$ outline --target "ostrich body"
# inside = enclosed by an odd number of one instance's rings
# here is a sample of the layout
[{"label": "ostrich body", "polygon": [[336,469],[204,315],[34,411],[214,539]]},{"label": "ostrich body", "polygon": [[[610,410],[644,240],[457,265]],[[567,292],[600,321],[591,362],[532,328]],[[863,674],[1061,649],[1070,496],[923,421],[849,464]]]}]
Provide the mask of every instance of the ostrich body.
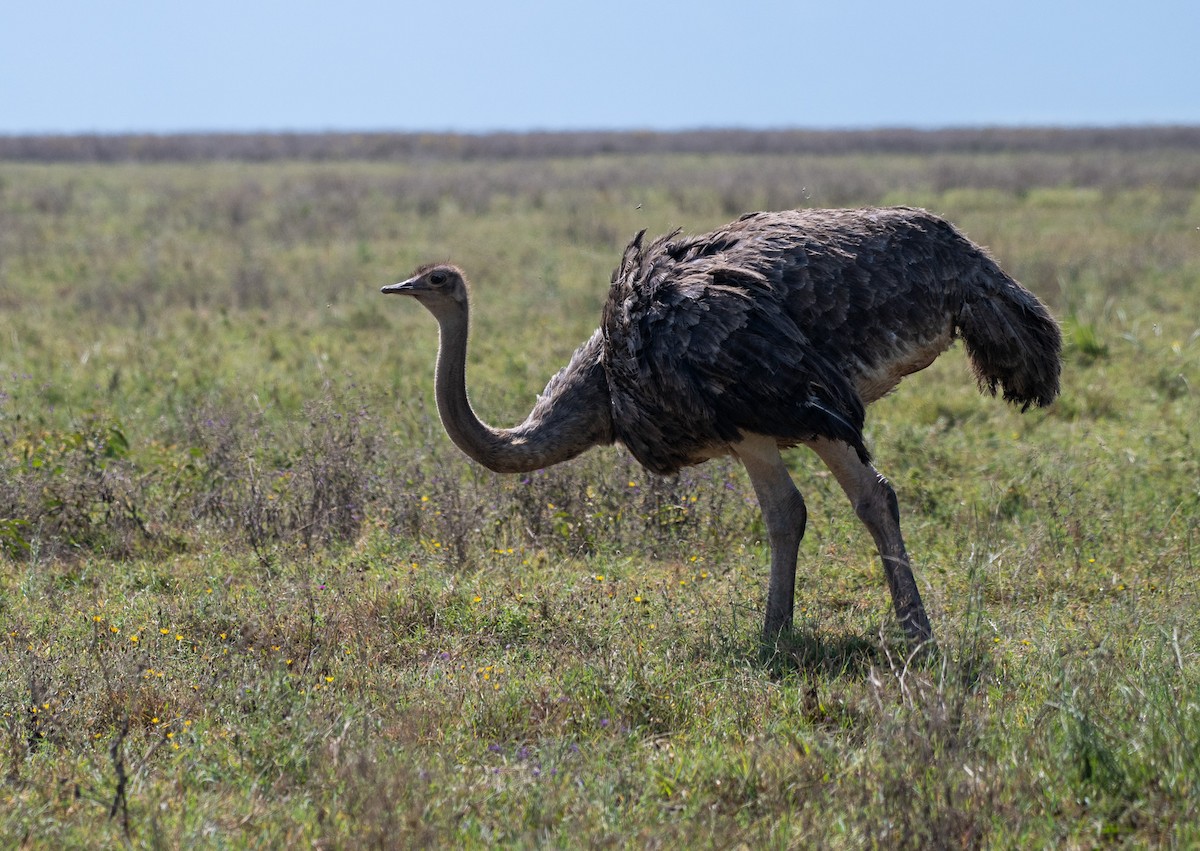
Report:
[{"label": "ostrich body", "polygon": [[421,266],[409,279],[381,291],[413,296],[435,315],[441,330],[436,372],[436,405],[449,436],[468,456],[497,472],[529,471],[567,460],[593,446],[621,442],[647,469],[662,476],[721,455],[734,455],[749,473],[770,536],[771,563],[763,640],[770,644],[792,621],[797,554],[806,524],[806,508],[780,452],[801,443],[813,449],[834,475],[877,545],[900,624],[914,643],[932,642],[932,632],[902,539],[896,493],[872,465],[862,434],[865,406],[891,391],[904,376],[924,368],[961,336],[980,387],[1024,407],[1049,404],[1058,394],[1061,342],[1058,326],[1038,299],[1000,269],[989,255],[946,222],[922,210],[906,208],[751,213],[705,236],[680,236],[679,230],[643,246],[644,230],[629,244],[613,277],[600,327],[548,384],[523,424],[502,430],[481,423],[469,404],[464,380],[468,333],[468,288],[463,272],[451,265]]}]

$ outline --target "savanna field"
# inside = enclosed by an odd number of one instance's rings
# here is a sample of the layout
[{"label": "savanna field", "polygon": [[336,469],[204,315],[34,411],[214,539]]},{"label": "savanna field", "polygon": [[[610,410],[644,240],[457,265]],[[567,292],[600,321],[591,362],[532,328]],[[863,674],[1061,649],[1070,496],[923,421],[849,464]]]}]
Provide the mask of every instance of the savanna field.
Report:
[{"label": "savanna field", "polygon": [[[139,159],[136,144],[112,162],[11,152],[0,172],[0,848],[415,847],[1075,848],[1200,845],[1200,140],[1130,134],[1032,137],[1013,147],[932,135],[916,146],[779,151],[743,144],[670,151],[649,143],[544,151],[434,139],[405,154],[316,156],[306,150],[213,159],[193,149]],[[467,384],[482,419],[503,426],[522,420],[545,383],[596,326],[613,267],[636,230],[704,232],[750,210],[874,204],[921,205],[955,223],[1049,305],[1064,330],[1063,394],[1051,408],[1024,413],[979,394],[959,346],[867,411],[867,444],[899,495],[902,525],[942,654],[909,662],[873,544],[829,472],[803,448],[788,457],[810,515],[799,563],[796,628],[769,654],[759,648],[769,558],[764,527],[742,468],[721,460],[656,479],[615,446],[531,475],[499,476],[471,463],[446,439],[432,404],[436,322],[415,303],[378,294],[422,262],[454,260],[475,284]]]}]

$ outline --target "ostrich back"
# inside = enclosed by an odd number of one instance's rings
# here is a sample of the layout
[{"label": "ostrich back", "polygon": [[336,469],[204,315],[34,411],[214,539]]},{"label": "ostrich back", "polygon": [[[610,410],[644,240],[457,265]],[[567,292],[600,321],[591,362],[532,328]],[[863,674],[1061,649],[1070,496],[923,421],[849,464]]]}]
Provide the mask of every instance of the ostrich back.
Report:
[{"label": "ostrich back", "polygon": [[1010,280],[988,256],[946,222],[920,209],[891,208],[754,213],[702,237],[680,237],[678,230],[644,247],[639,233],[625,251],[602,315],[603,363],[611,397],[614,434],[648,469],[665,474],[724,452],[746,432],[771,435],[786,446],[819,437],[845,441],[867,460],[862,434],[864,406],[890,390],[906,374],[925,367],[952,342],[965,287],[977,280]]}]

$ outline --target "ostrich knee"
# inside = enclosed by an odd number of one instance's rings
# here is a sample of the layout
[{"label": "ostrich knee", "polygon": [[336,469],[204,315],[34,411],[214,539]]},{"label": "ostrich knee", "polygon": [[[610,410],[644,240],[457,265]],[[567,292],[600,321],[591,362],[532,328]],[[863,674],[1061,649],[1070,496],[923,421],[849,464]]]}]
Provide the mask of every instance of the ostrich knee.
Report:
[{"label": "ostrich knee", "polygon": [[763,638],[766,644],[772,644],[780,633],[789,628],[792,622],[798,549],[805,530],[807,514],[803,498],[793,483],[774,439],[758,435],[749,435],[733,449],[748,472],[762,512],[770,543],[771,563]]},{"label": "ostrich knee", "polygon": [[898,500],[890,484],[872,465],[863,462],[849,446],[834,441],[818,440],[808,443],[834,474],[850,501],[856,514],[871,534],[880,556],[896,613],[902,627],[911,640],[919,644],[932,641],[932,630],[921,600],[900,529]]},{"label": "ostrich knee", "polygon": [[901,531],[898,499],[892,486],[882,475],[877,474],[870,487],[865,488],[854,501],[854,511],[875,539],[897,616],[904,631],[915,641],[924,642],[932,640],[932,629],[922,602]]},{"label": "ostrich knee", "polygon": [[801,494],[794,489],[769,509],[764,507],[764,517],[767,526],[771,551],[771,564],[764,631],[764,640],[770,644],[778,635],[791,627],[793,618],[796,570],[799,546],[804,536],[807,519],[807,510]]}]

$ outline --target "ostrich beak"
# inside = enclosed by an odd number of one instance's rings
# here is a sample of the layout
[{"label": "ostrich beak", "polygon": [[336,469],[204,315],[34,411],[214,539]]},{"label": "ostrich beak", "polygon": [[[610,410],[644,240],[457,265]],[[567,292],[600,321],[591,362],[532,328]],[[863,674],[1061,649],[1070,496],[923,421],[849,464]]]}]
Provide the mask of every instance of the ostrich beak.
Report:
[{"label": "ostrich beak", "polygon": [[404,294],[415,295],[418,291],[417,283],[420,279],[415,278],[404,281],[384,286],[380,289],[382,294]]}]

